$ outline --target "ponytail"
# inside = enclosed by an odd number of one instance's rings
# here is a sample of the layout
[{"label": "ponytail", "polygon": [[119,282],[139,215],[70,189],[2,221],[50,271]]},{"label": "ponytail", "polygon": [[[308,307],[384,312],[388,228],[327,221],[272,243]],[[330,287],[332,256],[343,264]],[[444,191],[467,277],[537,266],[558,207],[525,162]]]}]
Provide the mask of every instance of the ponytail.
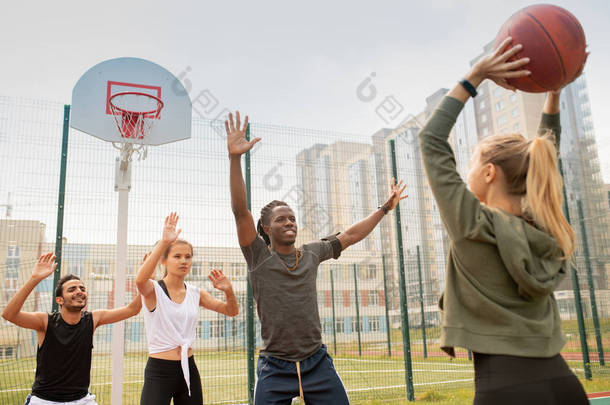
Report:
[{"label": "ponytail", "polygon": [[526,181],[526,208],[534,221],[541,229],[550,234],[556,239],[564,254],[565,259],[571,257],[574,251],[575,238],[574,233],[563,212],[563,196],[562,192],[563,182],[557,167],[557,150],[552,141],[547,137],[537,137],[531,140],[528,148],[529,162]]},{"label": "ponytail", "polygon": [[268,247],[270,244],[270,239],[269,237],[264,230],[264,227],[262,221],[262,217],[258,219],[257,226],[257,231],[258,233],[265,242]]}]

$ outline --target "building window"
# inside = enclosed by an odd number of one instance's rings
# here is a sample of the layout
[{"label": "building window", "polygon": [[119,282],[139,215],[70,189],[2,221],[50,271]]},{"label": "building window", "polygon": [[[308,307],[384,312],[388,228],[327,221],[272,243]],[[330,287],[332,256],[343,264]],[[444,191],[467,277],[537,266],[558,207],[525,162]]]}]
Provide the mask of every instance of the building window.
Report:
[{"label": "building window", "polygon": [[203,271],[203,267],[201,262],[192,262],[191,270],[190,275],[193,277],[202,277],[204,276]]},{"label": "building window", "polygon": [[335,323],[335,327],[336,333],[345,333],[345,322],[343,318],[338,318],[340,319],[336,319]]},{"label": "building window", "polygon": [[108,263],[93,263],[92,268],[92,272],[97,275],[106,275],[110,274],[110,267]]},{"label": "building window", "polygon": [[376,279],[376,265],[374,264],[367,264],[369,265],[364,265],[360,266],[358,273],[358,275],[359,279],[366,280],[372,280]]},{"label": "building window", "polygon": [[484,109],[486,105],[485,102],[485,100],[481,100],[479,104],[479,108],[482,109]]},{"label": "building window", "polygon": [[486,123],[487,121],[487,116],[486,114],[482,114],[480,119],[481,121],[481,123]]},{"label": "building window", "polygon": [[496,87],[493,92],[493,96],[496,98],[501,96],[502,95],[504,91],[502,87]]},{"label": "building window", "polygon": [[496,103],[496,111],[500,111],[504,109],[505,107],[505,101],[503,100],[501,100]]},{"label": "building window", "polygon": [[516,132],[520,130],[520,125],[521,124],[517,123],[515,125],[514,123],[513,130]]},{"label": "building window", "polygon": [[507,118],[505,114],[503,114],[498,117],[497,122],[498,127],[500,127],[507,123]]},{"label": "building window", "polygon": [[210,323],[210,336],[213,338],[223,338],[225,335],[225,329],[224,320],[212,320]]},{"label": "building window", "polygon": [[378,306],[379,304],[379,296],[378,291],[374,290],[372,290],[369,292],[368,299],[368,305],[371,306]]},{"label": "building window", "polygon": [[352,325],[352,329],[350,329],[354,332],[358,332],[362,327],[361,322],[358,322],[358,320],[355,316],[351,321]]},{"label": "building window", "polygon": [[241,279],[245,276],[246,272],[245,274],[246,267],[245,263],[231,263],[231,267],[229,275],[232,280]]},{"label": "building window", "polygon": [[20,259],[20,250],[19,246],[13,245],[9,245],[7,249],[6,266],[5,278],[10,279],[18,279],[19,275]]},{"label": "building window", "polygon": [[371,317],[369,320],[369,328],[371,332],[378,332],[380,329],[380,325],[379,318],[377,317]]},{"label": "building window", "polygon": [[489,128],[488,127],[484,127],[482,132],[483,136],[487,136],[489,132]]},{"label": "building window", "polygon": [[512,110],[512,115],[513,117],[517,117],[519,114],[519,109],[520,108],[516,107]]},{"label": "building window", "polygon": [[510,102],[513,103],[515,102],[517,98],[516,99],[516,94],[514,93],[512,93],[509,98]]}]

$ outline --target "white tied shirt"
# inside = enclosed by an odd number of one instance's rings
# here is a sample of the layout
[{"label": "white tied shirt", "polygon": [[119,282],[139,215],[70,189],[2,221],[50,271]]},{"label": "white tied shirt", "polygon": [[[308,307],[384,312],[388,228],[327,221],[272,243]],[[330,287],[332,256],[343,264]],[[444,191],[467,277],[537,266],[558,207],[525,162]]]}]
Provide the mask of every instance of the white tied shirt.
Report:
[{"label": "white tied shirt", "polygon": [[[149,355],[170,350],[181,347],[181,368],[190,394],[190,376],[188,362],[188,350],[192,345],[196,335],[196,327],[198,319],[200,292],[199,288],[186,283],[186,294],[183,302],[179,304],[171,300],[156,281],[152,280],[156,296],[156,308],[152,312],[148,309],[144,311],[144,318],[149,351]],[[142,298],[143,306],[146,308],[143,296]]]}]

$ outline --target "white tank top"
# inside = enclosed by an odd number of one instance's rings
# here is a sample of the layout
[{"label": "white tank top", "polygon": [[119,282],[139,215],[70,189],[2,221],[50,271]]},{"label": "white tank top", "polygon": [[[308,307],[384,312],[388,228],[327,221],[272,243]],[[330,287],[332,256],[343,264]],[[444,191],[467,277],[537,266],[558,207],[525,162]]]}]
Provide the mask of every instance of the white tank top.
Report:
[{"label": "white tank top", "polygon": [[186,295],[183,302],[179,304],[171,300],[156,281],[152,280],[156,296],[156,308],[152,312],[146,307],[144,296],[142,300],[144,309],[144,320],[149,350],[149,354],[158,353],[181,347],[181,365],[184,377],[190,394],[190,376],[188,364],[188,350],[191,346],[196,336],[196,327],[198,319],[200,292],[199,288],[186,283]]}]

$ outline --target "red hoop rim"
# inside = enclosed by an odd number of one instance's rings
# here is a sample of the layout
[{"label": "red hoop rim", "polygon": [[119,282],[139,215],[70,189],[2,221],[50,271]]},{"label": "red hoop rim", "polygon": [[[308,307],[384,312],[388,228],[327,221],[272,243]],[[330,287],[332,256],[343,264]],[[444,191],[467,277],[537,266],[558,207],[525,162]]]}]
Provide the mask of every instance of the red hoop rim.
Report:
[{"label": "red hoop rim", "polygon": [[[128,92],[123,92],[117,93],[112,96],[107,100],[113,110],[115,110],[123,114],[126,113],[130,114],[147,115],[153,114],[156,115],[161,111],[164,106],[164,104],[161,99],[153,95],[147,93],[139,92]],[[144,96],[153,99],[158,103],[156,108],[152,110],[148,111],[132,111],[121,108],[113,104],[113,99],[118,96],[124,96],[127,95]]]}]

